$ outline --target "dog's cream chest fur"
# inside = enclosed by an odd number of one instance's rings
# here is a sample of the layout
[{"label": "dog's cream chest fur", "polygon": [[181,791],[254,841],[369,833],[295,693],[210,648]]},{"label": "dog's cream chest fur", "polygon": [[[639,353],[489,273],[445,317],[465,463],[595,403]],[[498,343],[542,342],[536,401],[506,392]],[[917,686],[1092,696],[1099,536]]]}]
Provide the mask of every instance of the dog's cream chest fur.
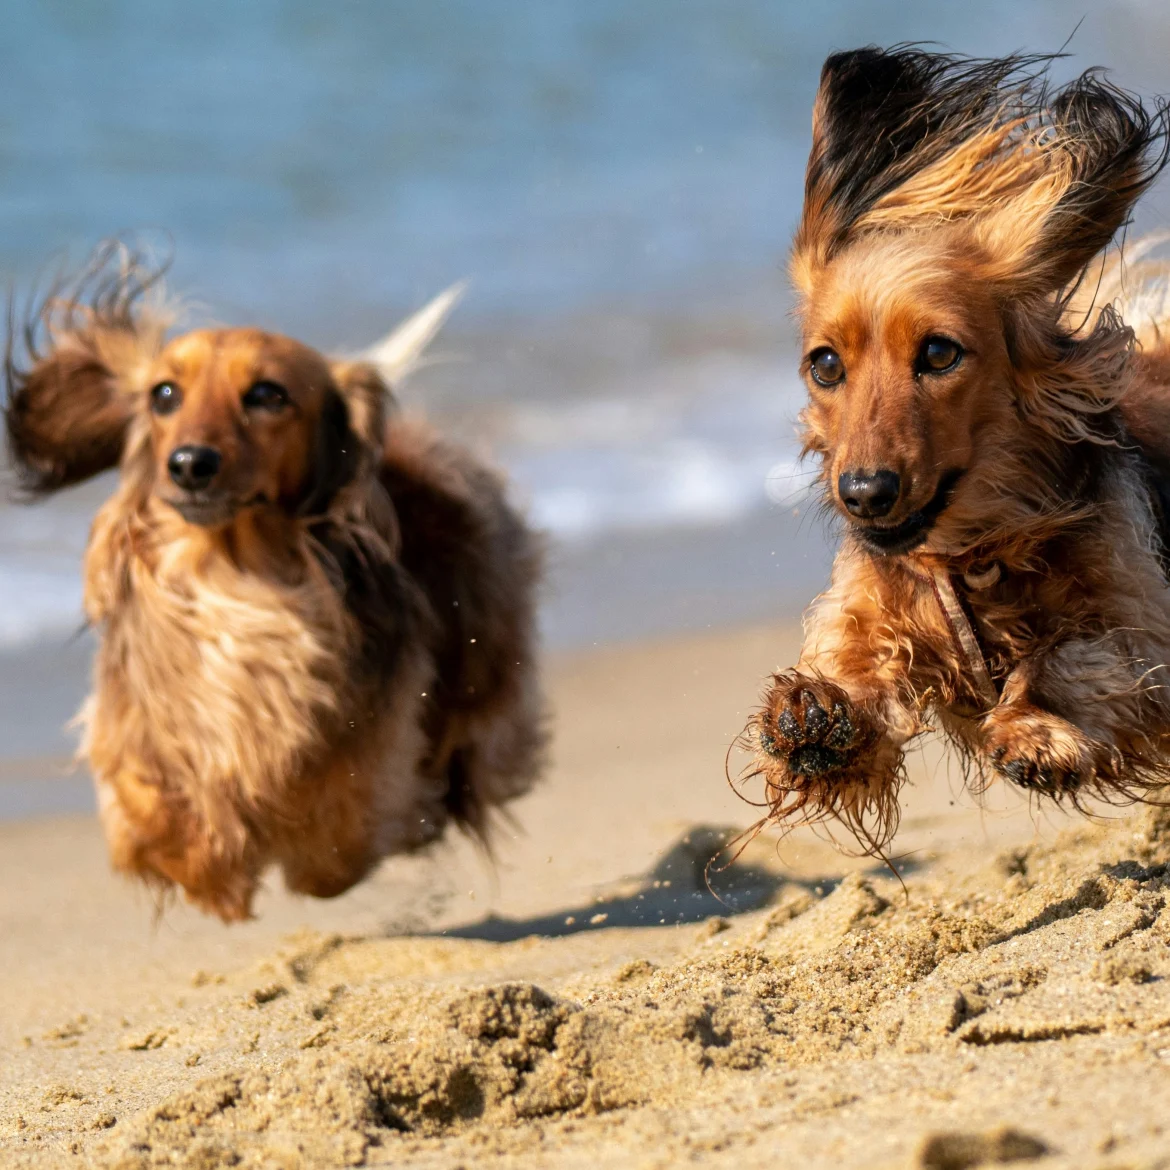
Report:
[{"label": "dog's cream chest fur", "polygon": [[99,513],[87,557],[86,607],[103,634],[96,667],[95,694],[82,716],[90,739],[105,716],[118,719],[126,753],[140,755],[139,767],[183,789],[199,805],[203,789],[229,790],[246,803],[263,792],[271,793],[296,776],[320,745],[320,726],[338,707],[354,632],[343,605],[314,562],[305,561],[303,581],[289,585],[257,572],[243,571],[203,532],[160,538],[149,512],[127,525],[121,505]]}]

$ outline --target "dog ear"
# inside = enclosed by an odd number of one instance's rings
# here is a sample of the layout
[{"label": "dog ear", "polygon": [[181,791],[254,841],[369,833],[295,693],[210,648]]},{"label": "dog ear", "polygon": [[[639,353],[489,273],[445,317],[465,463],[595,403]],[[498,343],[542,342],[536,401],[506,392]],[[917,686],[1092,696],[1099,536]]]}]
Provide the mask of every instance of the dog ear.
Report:
[{"label": "dog ear", "polygon": [[17,327],[15,310],[10,305],[5,367],[7,394],[4,412],[10,454],[25,489],[36,494],[48,493],[91,477],[118,465],[135,404],[133,376],[161,347],[169,320],[159,303],[148,304],[147,292],[161,288],[162,269],[147,268],[141,258],[115,243],[101,248],[82,275],[67,283],[59,280],[44,298],[30,307],[24,326]]},{"label": "dog ear", "polygon": [[335,386],[328,394],[319,420],[312,478],[299,510],[302,515],[315,516],[325,511],[341,488],[355,479],[365,469],[375,468],[382,452],[387,413],[394,405],[389,388],[372,365],[358,361],[339,361],[331,366]]},{"label": "dog ear", "polygon": [[963,243],[986,257],[985,275],[1015,296],[1046,295],[1070,283],[1124,223],[1133,204],[1167,162],[1167,109],[1160,101],[1151,110],[1092,71],[1054,93],[1045,80],[1051,57],[1017,55],[991,60],[969,59],[902,46],[887,50],[869,48],[830,56],[824,68],[813,117],[813,143],[806,176],[805,204],[794,247],[792,271],[797,288],[808,295],[816,272],[850,241],[868,232],[928,227],[966,227],[974,236]]},{"label": "dog ear", "polygon": [[332,366],[333,376],[348,413],[350,428],[367,450],[380,454],[384,444],[386,419],[396,406],[392,391],[373,364],[363,361],[337,361]]},{"label": "dog ear", "polygon": [[1006,161],[989,163],[1014,168],[1024,181],[1005,191],[995,210],[974,219],[975,237],[989,258],[984,270],[989,279],[1007,285],[1015,296],[1046,295],[1070,286],[1125,224],[1135,203],[1168,162],[1168,107],[1160,102],[1148,110],[1140,100],[1110,84],[1096,72],[1090,72],[1056,93],[1034,118],[1019,122],[1000,151]]},{"label": "dog ear", "polygon": [[874,46],[831,55],[823,67],[813,112],[812,145],[806,171],[805,196],[801,222],[794,242],[792,272],[797,287],[807,293],[813,272],[832,258],[878,202],[919,173],[937,163],[977,128],[993,120],[1011,78],[1024,75],[1044,58],[1017,55],[999,59],[973,60],[902,45],[886,50]]}]

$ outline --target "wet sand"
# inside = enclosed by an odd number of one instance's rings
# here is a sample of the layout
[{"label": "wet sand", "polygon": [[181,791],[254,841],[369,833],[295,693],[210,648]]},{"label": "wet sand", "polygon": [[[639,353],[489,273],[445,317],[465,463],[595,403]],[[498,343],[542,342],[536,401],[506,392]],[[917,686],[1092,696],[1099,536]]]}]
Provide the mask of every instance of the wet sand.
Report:
[{"label": "wet sand", "polygon": [[86,816],[0,824],[0,1164],[20,1166],[497,1166],[962,1167],[1026,1157],[1045,1167],[1156,1167],[1170,1150],[1163,1126],[1170,1100],[1169,819],[1143,810],[1100,825],[1035,813],[1009,793],[991,793],[982,810],[930,748],[913,758],[898,849],[905,888],[879,865],[846,857],[809,835],[758,838],[707,892],[702,867],[728,832],[750,824],[754,812],[724,784],[723,758],[768,668],[791,660],[794,629],[753,628],[556,656],[549,665],[557,725],[553,771],[499,834],[495,866],[457,839],[420,858],[396,859],[347,897],[325,904],[266,894],[256,922],[230,930],[175,905],[162,909],[108,874],[98,830]]}]

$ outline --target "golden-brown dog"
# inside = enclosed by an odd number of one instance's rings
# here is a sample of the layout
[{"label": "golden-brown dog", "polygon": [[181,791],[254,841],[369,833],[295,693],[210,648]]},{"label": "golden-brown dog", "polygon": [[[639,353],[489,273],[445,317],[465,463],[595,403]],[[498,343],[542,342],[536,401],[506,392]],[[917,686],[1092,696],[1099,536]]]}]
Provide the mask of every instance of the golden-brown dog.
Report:
[{"label": "golden-brown dog", "polygon": [[[348,890],[382,857],[432,842],[450,819],[482,836],[490,808],[527,790],[537,774],[543,749],[542,708],[534,670],[534,592],[540,559],[533,537],[505,499],[502,481],[467,452],[399,413],[378,367],[364,361],[331,361],[295,340],[254,329],[199,330],[167,339],[167,316],[150,303],[152,278],[109,251],[86,279],[46,300],[25,331],[27,362],[17,363],[9,347],[7,424],[11,450],[30,490],[45,494],[118,465],[120,484],[94,522],[84,567],[88,619],[100,630],[94,689],[82,712],[84,750],[97,784],[102,820],[115,867],[162,888],[180,886],[191,901],[226,920],[247,918],[262,871],[275,863],[294,891],[326,897]],[[426,340],[417,320],[399,350],[400,365]]]},{"label": "golden-brown dog", "polygon": [[820,459],[822,489],[846,528],[829,589],[811,609],[799,664],[775,677],[746,736],[765,781],[771,816],[783,825],[840,818],[869,850],[881,851],[895,832],[904,747],[932,717],[981,771],[1056,799],[1131,798],[1170,781],[1170,343],[1153,328],[1143,349],[1115,306],[1091,308],[1099,271],[1087,272],[1166,161],[1168,119],[1090,72],[1062,89],[1048,86],[1044,58],[975,61],[903,48],[847,52],[828,58],[816,103],[804,209],[792,256],[810,401],[803,415],[805,448]]}]

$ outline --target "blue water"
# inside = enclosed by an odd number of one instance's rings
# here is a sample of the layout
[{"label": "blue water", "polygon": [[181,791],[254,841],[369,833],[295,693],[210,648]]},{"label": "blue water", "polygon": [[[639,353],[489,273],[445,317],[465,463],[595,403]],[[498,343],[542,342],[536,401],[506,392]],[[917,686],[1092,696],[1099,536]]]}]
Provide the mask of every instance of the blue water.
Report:
[{"label": "blue water", "polygon": [[25,277],[63,247],[79,255],[104,234],[154,228],[173,239],[177,284],[230,320],[249,318],[328,343],[347,342],[360,321],[383,319],[463,275],[475,278],[468,315],[556,315],[600,304],[698,300],[779,263],[798,203],[812,93],[826,51],[869,41],[936,39],[974,53],[1057,48],[1085,16],[1073,45],[1079,65],[1109,63],[1139,88],[1165,85],[1170,15],[1160,0],[924,2],[805,3],[786,0],[373,0],[327,4],[317,0],[199,0],[46,0],[5,5],[0,49],[0,271]]},{"label": "blue water", "polygon": [[[1057,49],[1084,18],[1058,73],[1105,63],[1122,83],[1147,93],[1169,87],[1170,5],[1163,0],[802,1],[792,0],[199,0],[16,0],[3,8],[0,38],[0,277],[23,288],[64,254],[79,262],[101,237],[132,231],[173,255],[172,283],[202,318],[275,327],[323,347],[360,346],[453,280],[471,277],[471,290],[438,348],[455,362],[422,371],[403,393],[505,464],[533,518],[552,533],[559,572],[544,619],[549,641],[561,645],[796,611],[824,577],[825,539],[800,520],[803,482],[792,432],[802,393],[795,379],[783,260],[799,206],[812,100],[824,55],[859,43],[930,39],[975,54]],[[97,484],[29,511],[0,502],[0,760],[63,751],[54,731],[82,688],[77,658],[62,650],[80,620],[79,560],[91,516],[108,485]],[[1139,227],[1165,224],[1166,185],[1149,200]],[[30,663],[54,661],[65,660],[23,685]]]}]

